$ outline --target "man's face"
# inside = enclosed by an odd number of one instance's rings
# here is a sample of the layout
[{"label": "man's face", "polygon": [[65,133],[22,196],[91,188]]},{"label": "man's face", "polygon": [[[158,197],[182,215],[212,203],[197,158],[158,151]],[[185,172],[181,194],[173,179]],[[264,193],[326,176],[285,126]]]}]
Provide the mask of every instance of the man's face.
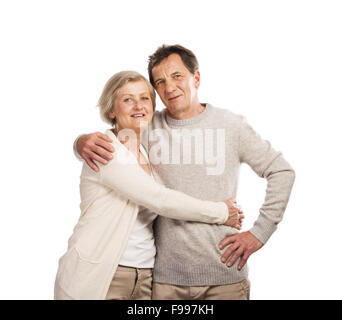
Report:
[{"label": "man's face", "polygon": [[162,101],[167,108],[171,116],[180,119],[186,115],[191,113],[191,110],[197,108],[199,103],[197,92],[200,82],[200,75],[197,70],[193,75],[186,67],[178,54],[171,54],[152,69],[152,74],[155,85],[155,88]]}]

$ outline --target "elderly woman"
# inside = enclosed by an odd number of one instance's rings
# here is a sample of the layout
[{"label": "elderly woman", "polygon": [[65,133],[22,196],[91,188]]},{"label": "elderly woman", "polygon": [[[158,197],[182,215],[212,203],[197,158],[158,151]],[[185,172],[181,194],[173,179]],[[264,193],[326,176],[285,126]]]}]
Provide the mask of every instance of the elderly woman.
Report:
[{"label": "elderly woman", "polygon": [[165,187],[155,182],[152,176],[147,154],[140,142],[140,136],[143,130],[151,121],[155,106],[155,92],[149,82],[140,74],[130,71],[124,71],[116,74],[108,81],[99,100],[99,107],[102,118],[114,127],[105,133],[110,136],[115,150],[112,160],[105,166],[97,163],[100,169],[97,173],[85,164],[82,169],[80,186],[81,200],[81,215],[68,242],[68,250],[60,259],[55,284],[55,299],[151,299],[152,283],[152,271],[156,252],[153,235],[152,224],[158,214],[174,219],[220,224],[240,229],[243,215],[233,199],[222,202],[203,201]]}]

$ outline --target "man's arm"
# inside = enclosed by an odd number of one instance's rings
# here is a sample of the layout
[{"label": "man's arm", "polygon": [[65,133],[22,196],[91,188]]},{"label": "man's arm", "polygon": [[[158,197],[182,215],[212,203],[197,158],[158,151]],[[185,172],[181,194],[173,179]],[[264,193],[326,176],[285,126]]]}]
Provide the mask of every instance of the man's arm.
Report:
[{"label": "man's arm", "polygon": [[79,159],[84,159],[85,161],[91,169],[97,172],[99,169],[94,161],[98,162],[105,165],[112,159],[112,152],[114,152],[113,146],[111,144],[112,140],[106,135],[99,132],[94,133],[82,135],[77,138],[74,143],[74,150],[75,156]]},{"label": "man's arm", "polygon": [[227,237],[220,242],[219,246],[221,250],[230,243],[230,245],[222,255],[222,262],[226,262],[228,266],[233,265],[239,257],[241,258],[238,267],[240,270],[248,259],[250,255],[262,247],[277,228],[278,223],[281,221],[289,199],[295,177],[294,171],[289,164],[283,157],[281,153],[277,152],[273,149],[268,141],[262,140],[259,136],[246,121],[242,121],[240,129],[239,150],[240,162],[245,162],[261,177],[267,179],[267,189],[264,203],[260,209],[260,213],[252,228],[249,231]]}]

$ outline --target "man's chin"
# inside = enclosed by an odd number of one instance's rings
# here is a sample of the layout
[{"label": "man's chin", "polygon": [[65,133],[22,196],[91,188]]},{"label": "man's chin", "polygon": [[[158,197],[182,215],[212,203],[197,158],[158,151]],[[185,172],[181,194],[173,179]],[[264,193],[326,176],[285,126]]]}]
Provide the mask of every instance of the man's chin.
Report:
[{"label": "man's chin", "polygon": [[177,118],[186,112],[187,112],[188,108],[183,106],[171,105],[167,106],[166,107],[168,111],[168,115],[173,118]]}]

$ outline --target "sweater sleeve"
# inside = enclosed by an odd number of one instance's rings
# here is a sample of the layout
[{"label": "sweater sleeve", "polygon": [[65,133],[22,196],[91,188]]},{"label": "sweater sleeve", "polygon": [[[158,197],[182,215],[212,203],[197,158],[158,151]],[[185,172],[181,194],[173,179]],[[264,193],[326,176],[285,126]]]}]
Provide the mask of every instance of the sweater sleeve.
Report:
[{"label": "sweater sleeve", "polygon": [[114,159],[104,166],[98,162],[101,183],[114,190],[122,196],[132,201],[149,209],[158,214],[169,218],[183,220],[210,223],[223,224],[228,218],[228,208],[224,202],[213,202],[200,200],[187,195],[181,192],[170,189],[158,183],[141,168],[133,155],[126,148],[115,146]]},{"label": "sweater sleeve", "polygon": [[259,215],[253,226],[249,231],[263,243],[266,243],[276,229],[279,222],[281,221],[289,199],[295,177],[295,173],[288,162],[284,158],[281,153],[274,150],[268,141],[262,139],[247,122],[244,118],[240,127],[239,150],[240,162],[245,162],[261,177],[267,179],[267,185],[265,198],[264,202],[259,211]]},{"label": "sweater sleeve", "polygon": [[79,135],[75,140],[73,144],[73,151],[76,158],[81,161],[83,160],[81,156],[78,154],[76,146],[78,141],[78,139],[83,135]]}]

